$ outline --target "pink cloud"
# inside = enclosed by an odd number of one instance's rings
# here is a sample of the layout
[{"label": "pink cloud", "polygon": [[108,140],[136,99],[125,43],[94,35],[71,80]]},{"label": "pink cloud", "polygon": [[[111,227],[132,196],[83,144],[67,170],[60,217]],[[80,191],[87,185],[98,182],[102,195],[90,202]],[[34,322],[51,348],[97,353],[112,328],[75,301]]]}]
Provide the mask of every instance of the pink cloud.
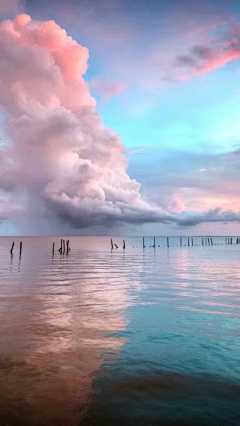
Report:
[{"label": "pink cloud", "polygon": [[[240,215],[236,213],[221,212],[219,208],[200,213],[181,211],[187,204],[182,194],[174,193],[170,212],[149,203],[143,199],[140,190],[140,184],[127,173],[128,161],[125,155],[125,147],[117,134],[112,130],[105,127],[96,109],[96,102],[83,78],[88,66],[88,49],[75,41],[58,25],[54,21],[44,22],[35,22],[27,15],[22,15],[11,21],[5,21],[0,24],[0,105],[6,113],[6,128],[9,142],[0,152],[0,166],[3,173],[0,177],[0,187],[6,192],[16,192],[22,201],[26,192],[30,193],[30,201],[33,205],[32,212],[43,208],[55,220],[60,219],[76,228],[125,222],[134,223],[154,222],[173,223],[183,226],[193,226],[204,221],[239,220]],[[17,210],[15,206],[3,212],[3,218]],[[119,93],[124,87],[107,89],[113,93]]]},{"label": "pink cloud", "polygon": [[221,54],[223,55],[215,58],[207,60],[200,66],[194,67],[193,68],[190,73],[186,74],[185,74],[180,78],[184,79],[188,79],[189,77],[196,76],[203,74],[206,74],[216,69],[224,67],[226,65],[231,62],[239,59],[240,57],[240,51],[230,51],[226,53]]},{"label": "pink cloud", "polygon": [[101,80],[94,80],[89,83],[90,89],[92,89],[96,94],[102,98],[103,103],[107,103],[112,97],[120,96],[125,91],[128,86],[128,84],[123,82],[113,82]]},{"label": "pink cloud", "polygon": [[[223,67],[232,62],[240,59],[240,25],[231,25],[233,20],[229,20],[224,23],[228,25],[222,32],[214,25],[207,28],[206,36],[201,41],[196,43],[188,48],[188,53],[178,56],[175,65],[178,69],[179,74],[179,67],[188,71],[180,74],[180,79],[185,80],[191,77],[201,75],[207,74],[215,70]],[[215,30],[213,34],[211,29]]]},{"label": "pink cloud", "polygon": [[181,192],[180,190],[178,191],[174,191],[172,195],[171,194],[171,199],[169,203],[168,204],[168,209],[172,211],[178,212],[182,212],[182,211],[186,210],[186,206],[183,201]]},{"label": "pink cloud", "polygon": [[207,168],[203,168],[199,169],[199,172],[203,173],[205,172],[209,172],[207,171],[213,172],[217,171],[224,170],[224,167],[211,167]]},{"label": "pink cloud", "polygon": [[[31,195],[32,203],[43,203],[45,208],[55,216],[78,228],[118,221],[129,222],[161,221],[166,219],[169,214],[151,206],[142,199],[138,182],[127,174],[128,161],[124,155],[124,147],[118,135],[104,126],[96,109],[96,100],[91,96],[88,85],[84,82],[84,74],[87,70],[89,53],[87,48],[80,45],[75,41],[59,26],[54,21],[42,22],[33,22],[29,16],[24,14],[16,17],[13,21],[5,21],[0,24],[0,104],[7,113],[6,126],[11,143],[1,151],[0,164],[4,172],[0,179],[0,186],[6,190],[27,190]],[[114,88],[114,93],[119,93],[123,88]]]}]

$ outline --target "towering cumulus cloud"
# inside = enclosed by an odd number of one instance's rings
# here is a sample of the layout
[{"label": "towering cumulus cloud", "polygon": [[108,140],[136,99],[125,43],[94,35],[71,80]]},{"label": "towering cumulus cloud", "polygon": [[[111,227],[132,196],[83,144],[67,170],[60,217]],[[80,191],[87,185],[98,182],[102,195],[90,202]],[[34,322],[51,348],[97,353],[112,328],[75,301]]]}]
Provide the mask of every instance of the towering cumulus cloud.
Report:
[{"label": "towering cumulus cloud", "polygon": [[151,207],[141,199],[138,183],[126,174],[127,161],[124,155],[124,148],[117,134],[104,126],[96,110],[96,103],[82,77],[86,71],[89,53],[87,48],[81,46],[53,21],[36,23],[27,14],[17,16],[13,21],[8,20],[1,23],[0,28],[0,103],[6,116],[6,129],[10,142],[1,152],[1,168],[3,172],[0,178],[0,187],[10,190],[27,188],[30,196],[44,200],[45,206],[54,213],[74,226],[79,227],[114,221],[141,221],[157,219],[159,212]]},{"label": "towering cumulus cloud", "polygon": [[[80,45],[53,21],[45,22],[35,22],[27,15],[23,14],[16,17],[13,21],[7,20],[0,24],[0,93],[1,119],[5,120],[5,133],[8,142],[1,144],[0,155],[0,221],[21,210],[23,203],[32,214],[39,208],[44,208],[44,213],[53,215],[77,228],[95,225],[125,222],[141,223],[146,222],[174,222],[180,225],[193,225],[204,221],[239,220],[239,214],[223,213],[218,209],[203,213],[170,213],[151,206],[141,198],[140,185],[126,173],[127,161],[124,155],[124,148],[117,134],[104,126],[96,109],[96,104],[83,77],[87,69],[88,49]],[[23,194],[29,193],[27,204]],[[20,206],[16,205],[15,200],[20,200]],[[11,194],[15,195],[11,205]]]}]

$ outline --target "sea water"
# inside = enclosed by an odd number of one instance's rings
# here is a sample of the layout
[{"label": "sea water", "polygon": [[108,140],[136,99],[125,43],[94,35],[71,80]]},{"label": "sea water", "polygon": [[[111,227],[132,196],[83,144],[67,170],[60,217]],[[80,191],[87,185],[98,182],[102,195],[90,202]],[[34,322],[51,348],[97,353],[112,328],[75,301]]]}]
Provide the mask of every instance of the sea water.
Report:
[{"label": "sea water", "polygon": [[[71,251],[62,255],[58,252],[60,237],[23,238],[23,252],[19,258],[19,238],[2,238],[0,240],[0,425],[40,426],[111,425],[240,425],[240,244],[225,245],[225,238],[213,238],[214,245],[202,246],[202,238],[191,240],[183,239],[181,248],[179,238],[169,238],[169,248],[165,237],[158,237],[153,249],[153,238],[145,238],[145,250],[141,238],[125,238],[127,248],[123,250],[122,238],[114,237],[113,242],[119,247],[111,250],[110,237],[69,237]],[[9,253],[13,239],[15,243],[13,257]],[[55,242],[55,252],[52,256],[52,242]]]}]

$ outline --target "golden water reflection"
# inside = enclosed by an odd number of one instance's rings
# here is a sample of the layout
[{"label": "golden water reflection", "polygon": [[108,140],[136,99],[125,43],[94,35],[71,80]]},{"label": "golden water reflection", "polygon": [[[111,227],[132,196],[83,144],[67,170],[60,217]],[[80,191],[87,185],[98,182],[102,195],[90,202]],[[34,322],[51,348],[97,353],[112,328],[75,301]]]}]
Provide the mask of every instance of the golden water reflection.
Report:
[{"label": "golden water reflection", "polygon": [[126,326],[125,312],[129,304],[129,290],[137,280],[125,275],[124,259],[122,255],[115,257],[108,254],[98,258],[90,254],[81,259],[75,254],[64,258],[56,256],[50,264],[35,262],[34,276],[28,271],[26,259],[24,270],[10,278],[15,282],[12,288],[7,287],[8,277],[5,285],[1,287],[0,312],[1,329],[0,336],[0,419],[2,423],[6,418],[8,423],[46,425],[77,425],[86,414],[91,397],[91,388],[93,379],[106,359],[114,358],[125,342],[124,338],[118,335]]}]

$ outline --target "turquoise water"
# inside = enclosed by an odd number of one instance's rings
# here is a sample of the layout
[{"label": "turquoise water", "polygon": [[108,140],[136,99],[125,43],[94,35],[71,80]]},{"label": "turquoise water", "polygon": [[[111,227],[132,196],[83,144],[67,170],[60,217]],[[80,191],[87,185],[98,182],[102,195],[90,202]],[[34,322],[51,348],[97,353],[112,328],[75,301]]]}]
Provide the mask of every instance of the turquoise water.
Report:
[{"label": "turquoise water", "polygon": [[[169,238],[169,249],[165,238],[156,238],[156,249],[148,247],[153,244],[153,238],[145,238],[146,248],[142,250],[142,238],[126,238],[126,251],[122,250],[122,238],[112,238],[119,248],[110,251],[110,237],[70,237],[70,254],[62,256],[58,253],[59,238],[23,238],[23,253],[19,259],[19,239],[15,238],[14,256],[9,255],[12,239],[1,237],[0,246],[0,425],[85,425],[240,425],[240,244],[225,245],[225,238],[213,238],[214,246],[202,246],[202,238],[194,238],[194,245],[189,247],[185,238],[182,249],[178,238]],[[56,243],[55,253],[52,257],[52,241]]]}]

